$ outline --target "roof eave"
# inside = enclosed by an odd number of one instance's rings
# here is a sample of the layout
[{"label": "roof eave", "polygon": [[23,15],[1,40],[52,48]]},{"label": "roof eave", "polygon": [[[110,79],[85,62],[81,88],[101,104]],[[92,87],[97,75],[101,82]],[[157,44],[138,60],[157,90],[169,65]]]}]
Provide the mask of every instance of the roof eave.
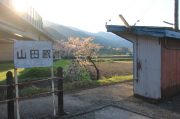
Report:
[{"label": "roof eave", "polygon": [[111,32],[117,34],[132,34],[143,35],[147,36],[162,37],[169,37],[176,38],[180,39],[180,32],[178,32],[167,29],[167,27],[160,27],[144,26],[130,26],[130,28],[126,28],[125,26],[111,25],[107,25],[106,28],[107,28],[107,32]]}]

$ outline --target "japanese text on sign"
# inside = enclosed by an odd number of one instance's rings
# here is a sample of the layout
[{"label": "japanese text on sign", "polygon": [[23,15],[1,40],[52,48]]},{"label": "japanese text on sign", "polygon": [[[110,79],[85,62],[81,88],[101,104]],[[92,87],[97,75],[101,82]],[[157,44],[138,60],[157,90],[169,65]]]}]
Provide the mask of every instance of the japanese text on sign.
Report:
[{"label": "japanese text on sign", "polygon": [[42,67],[53,66],[53,57],[52,42],[48,41],[15,41],[14,44],[14,64],[15,68],[20,68],[37,67]]}]

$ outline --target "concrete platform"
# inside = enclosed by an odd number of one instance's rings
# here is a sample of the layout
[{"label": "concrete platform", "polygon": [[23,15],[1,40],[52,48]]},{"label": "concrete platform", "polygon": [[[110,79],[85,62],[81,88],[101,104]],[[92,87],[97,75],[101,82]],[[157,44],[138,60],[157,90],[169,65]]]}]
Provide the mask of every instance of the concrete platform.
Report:
[{"label": "concrete platform", "polygon": [[145,116],[135,113],[129,111],[116,107],[113,106],[110,106],[97,110],[87,113],[80,115],[75,116],[70,118],[71,119],[85,119],[83,118],[88,119],[150,119],[150,117]]}]

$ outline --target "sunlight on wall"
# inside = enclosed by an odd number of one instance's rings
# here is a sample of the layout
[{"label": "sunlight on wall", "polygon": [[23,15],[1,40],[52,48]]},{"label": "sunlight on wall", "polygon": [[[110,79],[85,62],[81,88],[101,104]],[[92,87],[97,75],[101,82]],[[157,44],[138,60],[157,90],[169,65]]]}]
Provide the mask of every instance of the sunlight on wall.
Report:
[{"label": "sunlight on wall", "polygon": [[27,1],[23,0],[15,0],[14,2],[16,10],[22,12],[28,11],[27,10]]}]

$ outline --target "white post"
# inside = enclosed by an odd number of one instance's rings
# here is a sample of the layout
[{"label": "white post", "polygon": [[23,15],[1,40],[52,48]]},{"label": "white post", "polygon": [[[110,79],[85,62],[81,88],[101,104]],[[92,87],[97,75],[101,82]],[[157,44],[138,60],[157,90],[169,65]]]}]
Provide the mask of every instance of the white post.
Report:
[{"label": "white post", "polygon": [[[53,111],[54,117],[56,115],[55,102],[55,95],[56,94],[52,93],[53,105]],[[53,66],[51,66],[51,78],[54,78],[54,76]],[[52,81],[52,91],[54,91],[54,79]]]},{"label": "white post", "polygon": [[[16,97],[16,101],[17,115],[17,119],[20,119],[20,115],[19,106],[19,102],[18,97],[19,99],[18,89],[18,85],[15,85]],[[15,84],[18,84],[18,79],[17,72],[17,68],[14,69],[15,80]]]}]

